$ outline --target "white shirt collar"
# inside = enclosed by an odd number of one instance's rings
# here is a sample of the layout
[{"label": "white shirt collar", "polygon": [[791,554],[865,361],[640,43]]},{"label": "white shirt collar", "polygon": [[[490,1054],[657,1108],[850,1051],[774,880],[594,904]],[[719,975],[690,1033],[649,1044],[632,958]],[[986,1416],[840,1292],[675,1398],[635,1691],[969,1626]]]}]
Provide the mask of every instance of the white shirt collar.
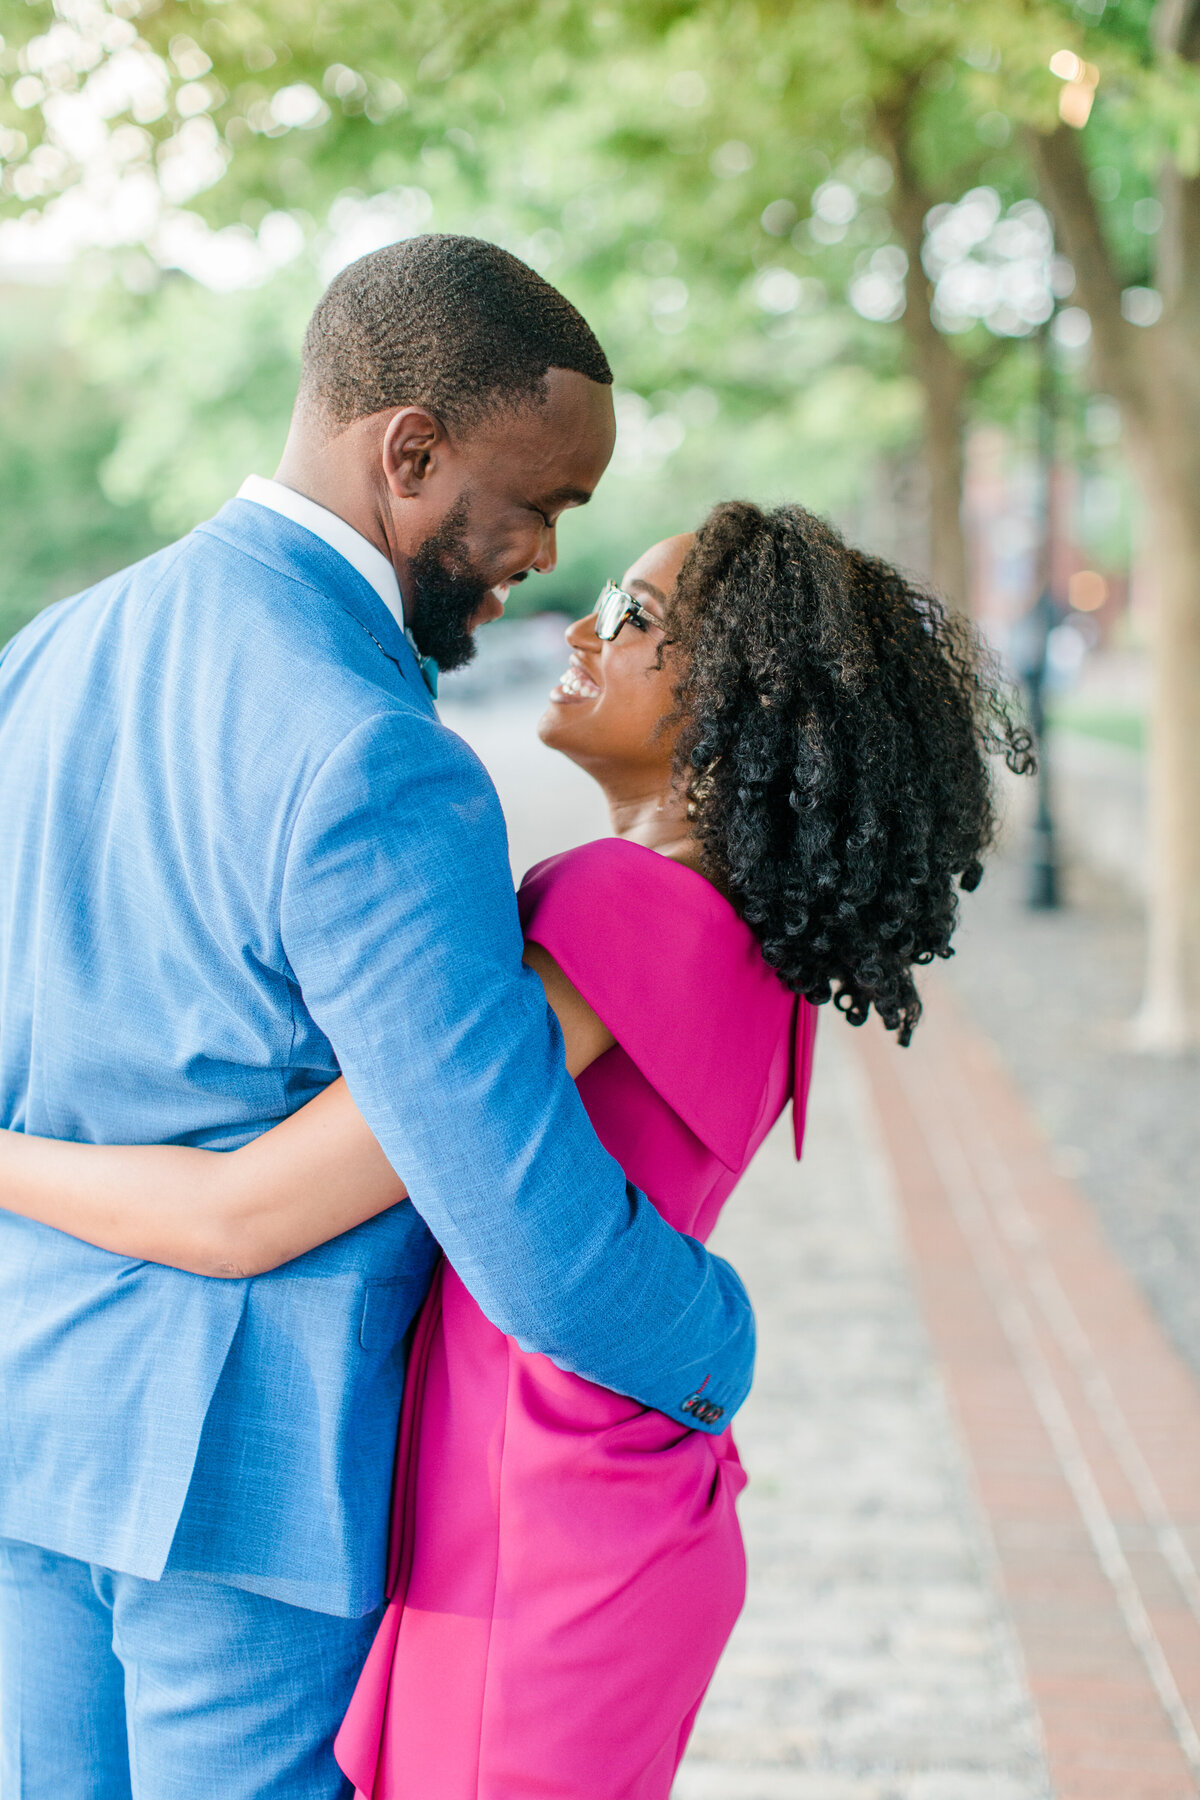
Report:
[{"label": "white shirt collar", "polygon": [[323,540],[355,568],[373,588],[401,628],[405,630],[402,596],[394,567],[381,551],[340,516],[276,480],[250,474],[241,485],[237,498],[257,503],[285,517]]}]

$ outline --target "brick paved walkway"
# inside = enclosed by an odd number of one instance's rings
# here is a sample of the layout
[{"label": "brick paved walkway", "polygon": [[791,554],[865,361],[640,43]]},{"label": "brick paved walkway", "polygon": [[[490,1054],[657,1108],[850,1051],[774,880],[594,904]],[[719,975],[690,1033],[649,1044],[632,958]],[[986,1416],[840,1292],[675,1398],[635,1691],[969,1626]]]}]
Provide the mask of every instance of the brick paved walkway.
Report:
[{"label": "brick paved walkway", "polygon": [[1005,1594],[1022,1644],[1029,1686],[1040,1716],[1054,1791],[1060,1800],[1184,1800],[1200,1791],[1200,1388],[1108,1246],[1083,1195],[1055,1170],[1051,1155],[985,1042],[965,1026],[936,986],[930,1012],[908,1057],[894,1054],[878,1032],[864,1033],[861,1047],[902,1194],[919,1295],[995,1538]]},{"label": "brick paved walkway", "polygon": [[[901,1053],[873,1027],[855,1034],[832,1016],[822,1024],[808,1150],[798,1171],[780,1133],[768,1142],[721,1225],[719,1245],[745,1272],[759,1311],[762,1344],[757,1388],[738,1428],[752,1480],[742,1506],[752,1574],[748,1605],[700,1719],[676,1800],[1151,1800],[1200,1796],[1200,1388],[1103,1237],[1093,1210],[1050,1153],[986,1043],[964,1024],[947,989],[934,981],[913,1049]],[[498,781],[512,828],[515,867],[606,828],[590,787],[576,772],[530,745],[531,706],[518,702],[451,721],[476,742]]]}]

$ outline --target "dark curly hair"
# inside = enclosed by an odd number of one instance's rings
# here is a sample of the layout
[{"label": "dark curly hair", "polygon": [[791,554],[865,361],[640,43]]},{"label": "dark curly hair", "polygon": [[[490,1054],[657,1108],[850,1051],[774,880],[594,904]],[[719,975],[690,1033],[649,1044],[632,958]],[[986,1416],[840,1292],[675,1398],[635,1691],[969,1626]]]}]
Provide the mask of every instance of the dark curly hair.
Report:
[{"label": "dark curly hair", "polygon": [[974,889],[997,825],[988,755],[999,751],[1015,773],[1033,769],[1032,739],[1016,719],[997,667],[972,625],[889,564],[848,547],[831,527],[796,505],[765,512],[748,502],[717,505],[701,528],[681,570],[667,613],[667,640],[682,651],[684,672],[676,688],[676,777],[685,788],[706,874],[728,897],[759,938],[765,958],[790,988],[819,1005],[832,999],[853,1024],[862,1024],[872,1007],[906,1045],[922,1012],[912,966],[950,955],[959,888]]}]

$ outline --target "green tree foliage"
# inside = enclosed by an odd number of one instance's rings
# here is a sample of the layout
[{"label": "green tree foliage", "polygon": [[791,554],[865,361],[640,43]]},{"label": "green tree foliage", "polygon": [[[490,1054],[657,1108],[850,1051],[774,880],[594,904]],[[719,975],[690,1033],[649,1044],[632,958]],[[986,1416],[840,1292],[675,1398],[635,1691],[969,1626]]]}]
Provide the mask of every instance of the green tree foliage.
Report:
[{"label": "green tree foliage", "polygon": [[0,642],[45,602],[85,585],[100,571],[140,557],[158,542],[144,503],[115,504],[97,483],[96,472],[115,449],[121,426],[119,395],[83,379],[78,358],[53,328],[64,308],[42,290],[0,290],[0,529],[5,573],[0,588]]},{"label": "green tree foliage", "polygon": [[[301,320],[336,241],[363,245],[423,224],[495,236],[545,270],[596,322],[624,387],[627,449],[589,514],[568,526],[569,566],[522,598],[572,602],[575,588],[626,559],[648,530],[674,528],[719,493],[798,494],[817,507],[851,516],[878,461],[916,442],[923,391],[931,421],[944,424],[944,508],[957,523],[958,447],[967,414],[1018,417],[1030,404],[1033,365],[1020,339],[980,323],[929,321],[933,290],[919,262],[926,211],[986,185],[1007,209],[1035,191],[1024,132],[1051,123],[1059,89],[1046,62],[1065,43],[1104,60],[1104,88],[1089,135],[1105,222],[1129,283],[1150,282],[1150,237],[1133,225],[1137,202],[1151,199],[1156,159],[1190,129],[1186,91],[1149,54],[1149,0],[1071,8],[1054,0],[857,0],[715,0],[368,5],[365,0],[167,0],[138,8],[118,0],[4,0],[4,191],[11,211],[49,204],[83,174],[101,198],[96,157],[61,105],[98,90],[109,117],[110,182],[157,174],[163,213],[92,255],[133,293],[87,304],[73,328],[82,375],[119,400],[116,440],[97,466],[106,503],[145,505],[160,532],[177,531],[217,503],[249,467],[268,468],[283,431]],[[259,284],[224,294],[157,270],[189,255],[179,222],[200,220],[254,263]],[[304,257],[272,276],[265,247],[291,229],[310,245]]]},{"label": "green tree foliage", "polygon": [[121,429],[98,471],[104,494],[117,506],[145,506],[154,529],[164,539],[179,535],[220,507],[246,471],[270,472],[278,461],[296,388],[299,342],[321,284],[304,262],[265,285],[217,295],[181,275],[164,280],[149,298],[109,290],[75,319],[75,337],[89,377],[121,397]]},{"label": "green tree foliage", "polygon": [[[708,26],[682,20],[682,47],[616,14],[583,19],[491,15],[487,46],[434,31],[380,29],[378,11],[347,8],[335,15],[166,4],[141,20],[138,54],[165,82],[113,120],[133,176],[156,155],[166,185],[187,133],[214,136],[229,168],[187,207],[244,244],[263,239],[282,217],[301,221],[321,265],[332,219],[371,230],[371,195],[391,198],[397,218],[501,238],[576,297],[600,329],[626,391],[627,453],[586,521],[572,522],[580,584],[623,564],[649,533],[692,521],[706,501],[731,491],[801,494],[821,509],[846,510],[873,458],[911,441],[919,410],[893,334],[829,303],[829,287],[762,227],[760,213],[786,188],[799,193],[829,166],[775,118],[773,146],[731,138],[738,100],[722,91],[719,46]],[[100,475],[110,498],[142,497],[164,531],[187,524],[279,442],[302,309],[316,282],[293,268],[260,289],[222,296],[155,279],[154,264],[132,244],[104,253],[115,277],[150,291],[100,306],[81,334],[88,369],[124,393],[122,432]],[[27,152],[6,175],[32,200],[77,174],[32,142],[43,112],[23,107]],[[25,51],[10,37],[14,95],[23,79],[73,91],[97,76]],[[577,585],[574,567],[527,596],[573,604]],[[309,125],[276,123],[271,95],[291,95],[282,112],[297,118],[302,87],[313,110]],[[21,9],[26,33],[50,16],[37,6]],[[128,60],[134,47],[118,41],[107,61]],[[877,211],[868,229],[885,239],[888,220]],[[529,32],[543,45],[529,58]]]}]

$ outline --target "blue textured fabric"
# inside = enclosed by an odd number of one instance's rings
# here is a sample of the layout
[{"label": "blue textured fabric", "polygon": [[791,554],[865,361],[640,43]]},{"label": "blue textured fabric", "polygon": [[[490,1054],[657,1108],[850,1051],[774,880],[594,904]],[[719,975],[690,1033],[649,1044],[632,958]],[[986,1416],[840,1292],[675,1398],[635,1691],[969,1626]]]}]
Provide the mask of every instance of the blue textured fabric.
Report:
[{"label": "blue textured fabric", "polygon": [[348,1800],[351,1789],[334,1762],[332,1744],[375,1630],[378,1612],[350,1621],[275,1602],[208,1579],[170,1574],[155,1583],[20,1544],[0,1541],[0,1793],[4,1800],[257,1800]]},{"label": "blue textured fabric", "polygon": [[41,615],[0,654],[0,1124],[69,1140],[237,1146],[305,1102],[340,1070],[414,1200],[257,1281],[221,1282],[129,1261],[0,1212],[0,1534],[147,1579],[171,1570],[206,1573],[289,1603],[351,1615],[379,1602],[405,1331],[428,1281],[437,1238],[490,1319],[525,1345],[673,1415],[703,1380],[730,1417],[749,1387],[753,1318],[734,1272],[664,1224],[599,1146],[563,1066],[561,1039],[536,977],[520,968],[520,937],[499,802],[476,757],[440,723],[403,632],[366,581],[318,537],[249,501],[237,501],[179,543]]}]

